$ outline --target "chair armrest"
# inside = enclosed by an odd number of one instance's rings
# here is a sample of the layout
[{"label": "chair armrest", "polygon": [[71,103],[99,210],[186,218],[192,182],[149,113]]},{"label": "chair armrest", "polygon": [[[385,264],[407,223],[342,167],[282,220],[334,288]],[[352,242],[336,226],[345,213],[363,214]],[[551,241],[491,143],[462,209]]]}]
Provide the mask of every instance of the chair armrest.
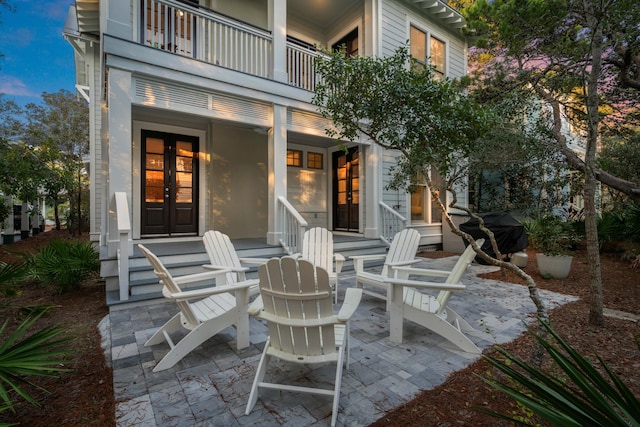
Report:
[{"label": "chair armrest", "polygon": [[239,259],[241,263],[250,264],[260,265],[265,264],[271,259],[269,258],[239,258]]},{"label": "chair armrest", "polygon": [[405,267],[398,267],[394,266],[393,269],[397,277],[407,277],[410,275],[416,275],[436,277],[448,277],[451,273],[451,271],[430,269],[417,268]]},{"label": "chair armrest", "polygon": [[390,267],[395,268],[403,266],[410,265],[423,261],[423,259],[413,259],[409,260],[406,260],[387,263],[385,264]]},{"label": "chair armrest", "polygon": [[355,260],[361,260],[365,261],[369,260],[384,259],[386,258],[386,254],[373,254],[371,255],[355,255],[349,256],[350,259]]},{"label": "chair armrest", "polygon": [[187,300],[206,297],[208,296],[245,289],[258,284],[260,280],[252,279],[228,285],[219,286],[173,293],[167,292],[164,296],[170,299],[183,300]]},{"label": "chair armrest", "polygon": [[354,270],[357,272],[364,270],[364,262],[374,260],[382,260],[386,259],[386,254],[378,254],[376,255],[360,255],[350,256],[349,258],[353,260]]},{"label": "chair armrest", "polygon": [[248,309],[248,314],[251,316],[258,316],[262,310],[263,310],[264,306],[261,295],[259,295],[250,305]]},{"label": "chair armrest", "polygon": [[335,271],[337,275],[341,272],[345,258],[342,254],[338,253],[335,253],[334,255],[335,267]]},{"label": "chair armrest", "polygon": [[354,314],[360,303],[362,296],[362,289],[358,288],[347,288],[343,302],[341,307],[337,316],[338,321],[342,322],[346,322]]},{"label": "chair armrest", "polygon": [[406,279],[392,278],[386,278],[384,282],[402,286],[405,287],[410,287],[420,289],[426,289],[444,291],[454,291],[465,290],[466,286],[460,283],[453,284],[433,282],[419,281]]},{"label": "chair armrest", "polygon": [[222,266],[209,264],[205,264],[201,266],[207,270],[226,270],[225,273],[230,272],[245,272],[249,270],[249,268],[247,267],[242,267]]},{"label": "chair armrest", "polygon": [[195,282],[211,279],[215,279],[217,276],[231,272],[231,270],[227,269],[221,269],[214,271],[209,271],[201,273],[190,274],[181,276],[173,277],[173,281],[178,285]]}]

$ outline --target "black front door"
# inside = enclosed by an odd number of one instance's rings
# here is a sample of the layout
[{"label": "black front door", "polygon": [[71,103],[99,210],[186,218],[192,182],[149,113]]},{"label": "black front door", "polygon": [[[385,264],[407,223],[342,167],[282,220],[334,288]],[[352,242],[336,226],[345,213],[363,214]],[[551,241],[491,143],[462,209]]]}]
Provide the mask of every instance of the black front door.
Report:
[{"label": "black front door", "polygon": [[143,130],[142,135],[142,235],[151,236],[182,234],[197,234],[198,228],[197,195],[198,169],[198,137]]},{"label": "black front door", "polygon": [[347,153],[343,151],[336,152],[333,156],[334,208],[334,229],[339,230],[352,231],[356,232],[359,231],[359,153],[357,147],[349,149]]}]

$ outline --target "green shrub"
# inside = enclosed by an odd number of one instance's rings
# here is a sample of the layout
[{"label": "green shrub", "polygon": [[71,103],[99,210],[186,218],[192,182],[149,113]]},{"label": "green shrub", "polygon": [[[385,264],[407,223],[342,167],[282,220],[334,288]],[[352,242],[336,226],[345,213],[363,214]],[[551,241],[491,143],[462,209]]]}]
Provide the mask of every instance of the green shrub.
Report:
[{"label": "green shrub", "polygon": [[90,242],[61,241],[53,241],[27,258],[35,278],[43,283],[56,286],[60,292],[78,288],[84,280],[88,279],[95,272],[100,270],[99,256]]},{"label": "green shrub", "polygon": [[[544,420],[556,426],[640,426],[640,402],[620,379],[599,356],[598,359],[608,378],[604,377],[591,363],[588,359],[581,355],[552,330],[550,326],[541,322],[542,326],[548,331],[551,338],[545,340],[537,334],[533,334],[537,340],[545,349],[563,375],[551,374],[528,364],[521,359],[501,348],[496,349],[505,359],[504,361],[485,355],[485,359],[509,378],[504,383],[491,378],[481,378],[487,383],[511,397]],[[477,407],[479,411],[519,424],[530,425],[512,417]],[[552,338],[557,343],[557,347],[550,342]]]},{"label": "green shrub", "polygon": [[31,404],[38,405],[37,401],[23,387],[27,385],[43,390],[43,388],[32,383],[28,378],[33,376],[56,377],[55,373],[68,370],[62,367],[70,361],[59,358],[72,351],[58,348],[63,344],[67,342],[68,338],[57,338],[65,331],[59,326],[53,325],[47,326],[30,335],[26,333],[37,320],[39,316],[25,318],[18,327],[5,338],[3,336],[9,320],[5,321],[0,330],[0,398],[2,402],[1,411],[13,408],[15,394],[19,395]]},{"label": "green shrub", "polygon": [[0,292],[6,296],[13,295],[15,294],[14,286],[26,279],[29,275],[29,269],[25,263],[8,263],[0,262]]}]

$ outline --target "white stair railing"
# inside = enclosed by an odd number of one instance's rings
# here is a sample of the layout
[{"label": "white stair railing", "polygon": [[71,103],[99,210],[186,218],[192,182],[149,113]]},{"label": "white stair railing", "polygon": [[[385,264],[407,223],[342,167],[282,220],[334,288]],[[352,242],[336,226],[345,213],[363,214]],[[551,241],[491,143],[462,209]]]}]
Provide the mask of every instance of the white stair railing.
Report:
[{"label": "white stair railing", "polygon": [[308,225],[307,221],[299,213],[288,201],[285,197],[281,196],[278,199],[278,214],[277,218],[279,218],[281,235],[280,243],[288,254],[292,255],[301,251],[302,245],[302,239]]},{"label": "white stair railing", "polygon": [[117,192],[114,194],[116,214],[116,225],[118,236],[117,258],[118,266],[119,292],[119,297],[121,301],[126,301],[129,297],[129,258],[130,254],[129,247],[129,236],[131,229],[127,196],[125,192]]},{"label": "white stair railing", "polygon": [[396,233],[397,233],[405,228],[408,220],[384,202],[379,202],[380,208],[380,217],[382,222],[381,227],[381,234],[380,238],[388,245],[390,245]]}]

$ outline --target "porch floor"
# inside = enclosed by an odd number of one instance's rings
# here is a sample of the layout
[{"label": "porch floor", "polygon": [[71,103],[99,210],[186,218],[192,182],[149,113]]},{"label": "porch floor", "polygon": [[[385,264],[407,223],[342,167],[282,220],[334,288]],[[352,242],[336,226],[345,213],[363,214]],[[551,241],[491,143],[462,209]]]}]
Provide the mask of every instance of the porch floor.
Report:
[{"label": "porch floor", "polygon": [[[267,337],[267,327],[260,321],[251,318],[251,347],[240,351],[235,349],[235,329],[228,328],[189,354],[173,368],[155,374],[152,369],[169,349],[164,343],[150,348],[142,345],[160,325],[177,312],[175,304],[157,300],[139,305],[113,306],[101,325],[105,349],[112,364],[118,426],[236,426],[327,425],[331,415],[331,398],[291,393],[261,393],[257,404],[252,413],[245,417],[244,412],[256,368]],[[392,344],[389,339],[389,319],[384,302],[365,296],[351,322],[351,348],[350,369],[344,371],[337,425],[366,426],[383,416],[385,412],[410,400],[423,390],[430,389],[444,382],[448,375],[473,363],[479,356],[461,352],[442,338],[410,322],[405,322],[404,343]],[[468,286],[466,291],[455,294],[449,304],[478,331],[469,337],[482,349],[513,340],[525,330],[524,322],[533,319],[535,308],[528,296],[527,287],[476,278],[477,274],[495,268],[473,264],[462,281]],[[279,369],[281,374],[302,380],[332,384],[335,369],[329,365],[298,367],[273,360],[270,367]],[[457,256],[436,260],[428,259],[419,264],[425,268],[452,269]],[[548,301],[549,308],[572,301],[576,298],[540,290],[540,295]],[[340,293],[356,283],[353,273],[340,275]]]}]

